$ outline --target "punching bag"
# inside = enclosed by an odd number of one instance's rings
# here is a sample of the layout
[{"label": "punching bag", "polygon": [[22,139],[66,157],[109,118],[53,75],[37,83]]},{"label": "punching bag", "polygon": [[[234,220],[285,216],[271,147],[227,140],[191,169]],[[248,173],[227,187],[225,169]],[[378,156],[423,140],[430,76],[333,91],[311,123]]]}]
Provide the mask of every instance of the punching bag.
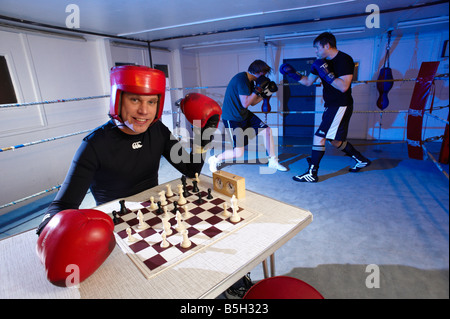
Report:
[{"label": "punching bag", "polygon": [[[391,89],[392,89],[393,85],[393,81],[388,81],[386,82],[377,82],[377,88],[379,95],[378,99],[376,104],[379,109],[383,110],[388,107],[389,103],[388,94]],[[383,68],[380,69],[379,75],[377,80],[383,81],[386,80],[393,80],[392,70],[390,67],[390,59],[389,61],[390,50],[391,30],[388,33],[388,42],[384,64]]]}]

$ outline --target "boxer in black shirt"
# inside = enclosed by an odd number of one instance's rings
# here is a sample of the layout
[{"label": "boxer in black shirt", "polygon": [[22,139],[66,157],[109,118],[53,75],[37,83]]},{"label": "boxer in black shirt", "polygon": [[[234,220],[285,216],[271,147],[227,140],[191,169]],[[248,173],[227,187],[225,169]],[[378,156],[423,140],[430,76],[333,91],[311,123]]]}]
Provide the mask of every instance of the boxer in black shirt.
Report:
[{"label": "boxer in black shirt", "polygon": [[370,160],[365,157],[352,146],[347,140],[348,126],[353,110],[353,100],[351,92],[351,83],[353,78],[354,66],[353,59],[347,54],[341,51],[337,50],[335,36],[328,32],[320,34],[313,43],[318,59],[313,63],[309,76],[303,76],[299,73],[289,64],[283,64],[280,68],[280,72],[291,77],[300,83],[306,86],[310,86],[316,81],[317,77],[321,78],[323,85],[323,96],[325,103],[325,109],[321,123],[314,135],[311,157],[307,158],[309,165],[309,169],[303,174],[292,177],[294,180],[300,182],[316,182],[319,180],[318,175],[319,164],[325,153],[325,143],[328,139],[331,144],[352,158],[356,161],[355,165],[348,170],[351,172],[357,172],[371,163]]}]

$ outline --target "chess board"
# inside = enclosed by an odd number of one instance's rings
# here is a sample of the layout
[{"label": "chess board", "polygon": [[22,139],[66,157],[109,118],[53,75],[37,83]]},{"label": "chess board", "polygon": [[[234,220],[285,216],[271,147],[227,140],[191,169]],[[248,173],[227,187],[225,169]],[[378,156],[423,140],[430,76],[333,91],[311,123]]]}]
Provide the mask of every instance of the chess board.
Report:
[{"label": "chess board", "polygon": [[[192,244],[189,248],[181,248],[182,235],[173,228],[177,224],[176,217],[173,211],[174,207],[173,203],[179,199],[176,185],[181,183],[172,182],[173,196],[167,198],[168,216],[174,233],[165,238],[171,245],[165,249],[161,247],[163,228],[162,218],[164,214],[155,209],[150,209],[150,197],[154,196],[155,202],[159,200],[159,194],[162,190],[166,190],[166,184],[153,188],[148,201],[142,202],[125,202],[126,213],[116,214],[115,234],[118,245],[125,252],[147,279],[151,278],[175,265],[219,240],[225,236],[229,235],[259,216],[259,214],[248,210],[238,205],[238,213],[241,218],[240,222],[234,223],[222,215],[223,211],[223,203],[227,203],[227,211],[232,212],[230,198],[211,190],[212,199],[207,199],[207,190],[203,189],[200,182],[199,187],[203,203],[199,203],[198,193],[193,192],[193,185],[186,186],[189,196],[185,197],[191,217],[182,221],[188,232],[188,237]],[[139,210],[142,214],[145,224],[149,226],[145,229],[140,229],[138,217]],[[127,228],[131,229],[131,235],[134,239],[130,242]],[[178,210],[183,214],[183,209]]]}]

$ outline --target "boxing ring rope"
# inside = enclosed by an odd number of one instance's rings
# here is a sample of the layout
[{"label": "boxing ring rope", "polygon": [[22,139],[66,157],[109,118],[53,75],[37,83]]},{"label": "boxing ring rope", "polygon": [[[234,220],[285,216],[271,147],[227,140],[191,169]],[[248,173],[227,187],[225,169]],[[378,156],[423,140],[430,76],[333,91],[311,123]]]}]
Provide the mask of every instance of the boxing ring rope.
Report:
[{"label": "boxing ring rope", "polygon": [[[39,105],[70,102],[87,100],[104,98],[108,98],[111,96],[107,95],[91,96],[85,97],[60,99],[35,102],[5,104],[1,104],[0,108],[13,108]],[[81,131],[25,143],[7,147],[0,148],[0,152],[8,151],[57,140],[89,132],[93,129],[91,129]],[[0,205],[0,209],[8,207],[56,190],[60,188],[62,184],[59,184],[39,192],[11,202],[6,204]],[[352,84],[363,84],[383,82],[399,82],[416,81],[421,80],[418,78],[411,79],[372,80],[352,81]],[[253,113],[274,114],[314,114],[323,113],[323,111],[280,111],[278,112],[255,112]],[[381,114],[386,113],[409,113],[411,110],[376,110],[374,111],[355,111],[352,113],[361,113],[366,114],[373,113],[377,113]],[[226,86],[199,86],[197,87],[173,88],[168,88],[167,91],[184,90],[215,89],[216,88],[226,88]],[[434,162],[437,167],[448,179],[449,175],[447,174],[429,151],[422,145],[425,154]],[[427,115],[443,122],[448,125],[449,121],[427,112]],[[435,79],[448,80],[449,73],[436,75]],[[164,111],[163,115],[180,114],[180,110],[176,111]],[[299,83],[279,83],[278,85],[286,86],[295,85],[302,85]],[[428,138],[424,142],[440,139],[444,136]],[[378,143],[381,144],[404,143],[408,141],[399,141],[397,142]],[[447,106],[435,107],[434,110],[445,108],[448,108],[448,104]]]}]

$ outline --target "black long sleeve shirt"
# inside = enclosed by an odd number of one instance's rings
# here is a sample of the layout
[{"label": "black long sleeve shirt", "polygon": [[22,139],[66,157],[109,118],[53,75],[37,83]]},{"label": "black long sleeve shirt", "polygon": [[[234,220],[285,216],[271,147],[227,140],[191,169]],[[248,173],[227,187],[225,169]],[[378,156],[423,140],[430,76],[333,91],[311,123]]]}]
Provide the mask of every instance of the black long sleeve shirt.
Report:
[{"label": "black long sleeve shirt", "polygon": [[165,157],[179,172],[191,178],[201,171],[205,159],[199,154],[188,154],[181,145],[162,122],[158,121],[151,125],[147,131],[138,135],[129,135],[123,132],[115,125],[113,121],[109,121],[92,132],[84,138],[74,157],[70,168],[58,194],[47,210],[47,214],[53,215],[60,211],[67,209],[77,209],[84,198],[89,187],[98,205],[117,199],[133,195],[158,185],[158,173],[161,156]]}]

